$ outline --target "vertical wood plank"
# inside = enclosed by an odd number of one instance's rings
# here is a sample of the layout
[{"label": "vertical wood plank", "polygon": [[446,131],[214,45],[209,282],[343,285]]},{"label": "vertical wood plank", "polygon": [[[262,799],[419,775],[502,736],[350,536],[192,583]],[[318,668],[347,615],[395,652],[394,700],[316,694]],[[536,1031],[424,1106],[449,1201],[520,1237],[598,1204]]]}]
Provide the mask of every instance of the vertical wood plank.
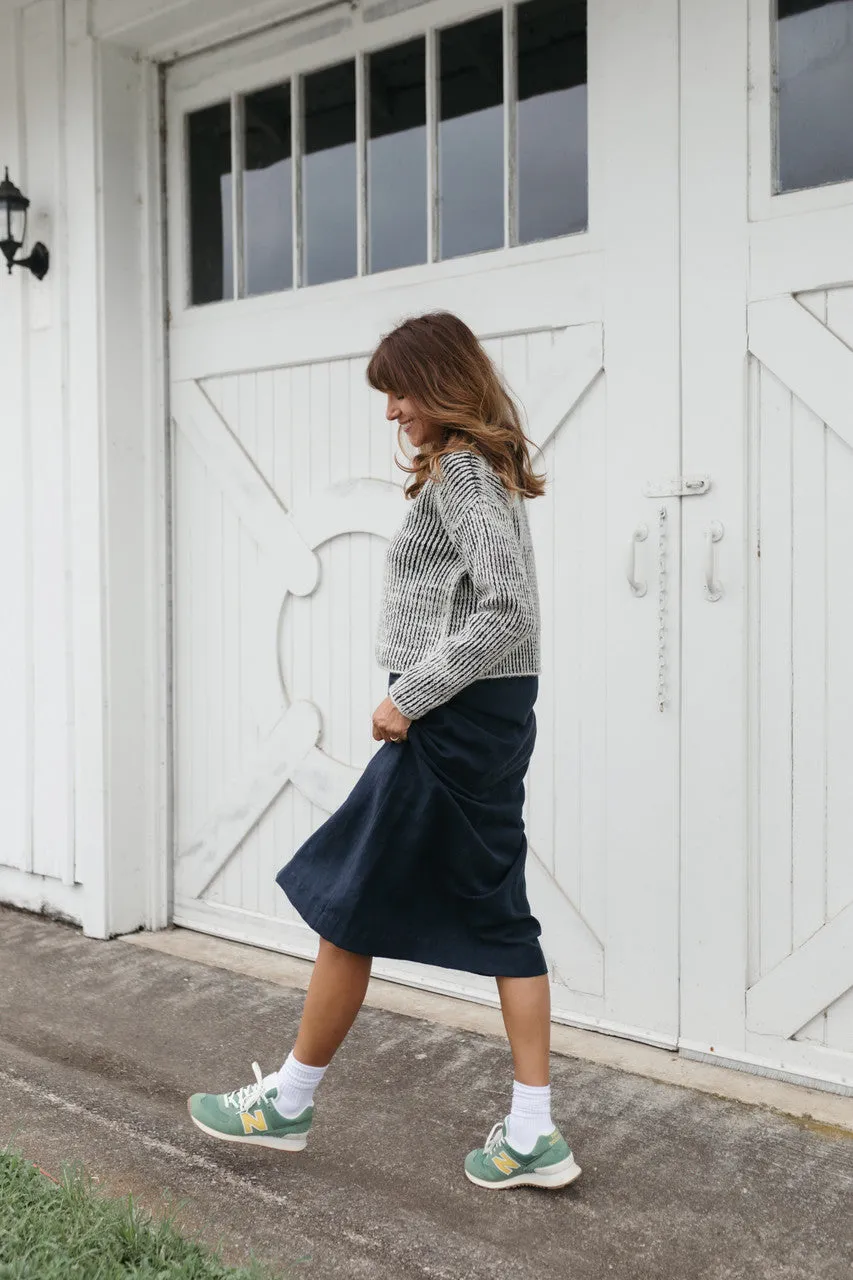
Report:
[{"label": "vertical wood plank", "polygon": [[[351,542],[353,535],[335,538],[328,548],[328,583],[330,643],[329,697],[328,752],[334,758],[350,762],[350,745],[353,695],[352,667],[363,664],[362,636],[353,633],[351,607],[353,585],[350,578]],[[350,461],[352,437],[358,430],[363,435],[368,427],[351,423],[349,392],[349,361],[336,361],[330,366],[328,415],[330,439],[329,484],[337,484],[354,477]]]},{"label": "vertical wood plank", "polygon": [[[28,330],[28,434],[32,465],[31,513],[32,529],[33,813],[32,870],[73,883],[72,831],[73,827],[72,770],[68,728],[71,718],[68,663],[69,637],[66,549],[66,467],[65,388],[59,315],[61,272],[52,271],[40,284],[27,276],[17,283],[24,291]],[[53,213],[62,207],[60,135],[60,96],[63,80],[61,9],[53,0],[40,0],[26,8],[21,15],[23,88],[26,100],[24,123],[27,193],[32,201],[28,223],[28,244],[39,238],[56,248],[58,225]]]},{"label": "vertical wood plank", "polygon": [[[0,788],[0,828],[4,833],[4,846],[0,856],[0,864],[30,870],[32,865],[32,702],[30,568],[31,542],[29,507],[31,491],[31,460],[24,380],[26,340],[23,305],[25,281],[12,277],[0,292],[0,384],[4,388],[3,464],[0,468],[0,562],[3,576],[4,607],[0,615],[0,704],[5,709],[0,721],[0,767],[4,783]],[[0,12],[0,145],[14,181],[23,187],[26,178],[22,171],[24,149],[21,137],[23,129],[19,13],[7,8]]]},{"label": "vertical wood plank", "polygon": [[[371,734],[371,716],[386,687],[384,676],[377,668],[374,653],[376,621],[371,606],[372,563],[383,561],[387,543],[369,535],[359,534],[349,538],[349,612],[352,641],[345,666],[351,690],[351,718],[347,757],[355,768],[364,768],[370,760],[374,743]],[[366,384],[364,360],[356,358],[349,361],[347,366],[348,382],[347,394],[350,406],[349,456],[351,475],[368,477],[371,473],[371,438],[386,426],[380,417],[381,397]]]},{"label": "vertical wood plank", "polygon": [[760,967],[762,974],[790,953],[792,942],[792,696],[791,684],[792,660],[792,396],[770,372],[761,370],[761,605],[759,658],[761,674],[760,716],[761,730],[760,785]]},{"label": "vertical wood plank", "polygon": [[[293,505],[290,455],[291,445],[290,385],[291,377],[288,367],[272,371],[271,429],[272,433],[272,482],[284,505],[290,510]],[[294,789],[288,785],[272,809],[270,847],[273,876],[291,857],[293,846],[293,805]],[[285,690],[279,684],[278,705],[282,714],[288,703],[284,692],[291,693],[286,683],[289,677],[288,647],[291,641],[289,629],[282,630],[278,615],[276,621],[276,674],[281,670],[285,683]],[[284,895],[273,882],[269,884],[269,901],[271,913],[278,918],[294,919],[294,914]],[[286,616],[288,604],[278,600],[278,613]]]},{"label": "vertical wood plank", "polygon": [[[849,602],[850,550],[853,545],[853,515],[849,496],[853,490],[853,452],[832,432],[826,438],[827,469],[826,510],[827,542],[826,546],[827,672],[826,705],[827,726],[827,813],[826,914],[831,917],[853,898],[853,798],[849,781],[853,773],[853,675],[849,658],[853,650],[853,618]],[[838,1050],[853,1053],[853,989],[827,1010],[825,1042]],[[853,348],[853,287],[831,290],[827,296],[826,321],[831,331]]]},{"label": "vertical wood plank", "polygon": [[[242,766],[242,705],[244,693],[243,682],[240,615],[242,561],[241,556],[243,531],[238,514],[226,500],[222,509],[222,531],[221,570],[223,611],[220,621],[222,637],[222,742],[221,747],[223,776],[226,787],[232,784]],[[218,898],[239,904],[240,878],[234,858],[204,896],[214,901],[214,890]],[[231,422],[235,421],[233,408],[227,418]]]},{"label": "vertical wood plank", "polygon": [[[312,492],[314,485],[311,442],[312,425],[310,368],[303,365],[292,369],[291,400],[291,471],[293,479],[294,493],[304,497]],[[291,699],[313,698],[311,614],[312,600],[291,598],[288,603],[288,614],[286,625],[290,639],[290,668],[292,684]],[[313,819],[314,806],[295,789],[291,789],[293,798],[294,823],[293,836],[293,852],[305,841],[316,825]]]},{"label": "vertical wood plank", "polygon": [[[174,685],[175,727],[174,740],[175,762],[175,788],[174,811],[175,846],[179,852],[193,837],[190,807],[192,787],[193,730],[191,690],[191,557],[190,526],[186,511],[190,486],[189,469],[193,462],[190,448],[180,430],[175,428],[173,459],[175,500],[173,504],[173,577]],[[181,893],[179,859],[175,871],[175,891]],[[217,624],[221,629],[221,620]]]},{"label": "vertical wood plank", "polygon": [[792,686],[792,807],[792,939],[794,947],[801,945],[825,922],[826,843],[825,820],[826,794],[826,612],[826,427],[804,406],[796,401],[793,406],[792,473],[793,493]]},{"label": "vertical wood plank", "polygon": [[831,918],[853,899],[853,869],[850,851],[853,847],[853,789],[849,783],[853,773],[853,665],[850,660],[853,649],[853,612],[850,607],[850,560],[853,543],[853,505],[849,499],[853,487],[853,452],[831,431],[827,436],[827,485],[826,489],[827,561],[827,823],[828,859],[826,893],[826,913]]},{"label": "vertical wood plank", "polygon": [[552,665],[555,691],[556,717],[552,728],[553,804],[555,832],[555,875],[571,900],[578,906],[580,893],[581,716],[580,712],[582,599],[581,592],[581,568],[584,540],[580,517],[580,495],[593,480],[581,471],[581,436],[586,422],[586,406],[582,402],[556,436],[553,451],[555,478],[552,497],[554,505],[554,540],[551,555],[551,590],[555,622],[555,641]]},{"label": "vertical wood plank", "polygon": [[578,498],[578,511],[582,534],[578,553],[580,560],[578,607],[579,645],[579,691],[578,708],[580,737],[579,802],[579,858],[577,907],[599,937],[606,936],[606,834],[607,812],[606,766],[606,667],[601,639],[607,632],[607,616],[600,586],[607,574],[606,503],[607,479],[606,467],[607,431],[604,381],[600,381],[591,391],[578,424],[581,446],[579,469],[583,480]]}]

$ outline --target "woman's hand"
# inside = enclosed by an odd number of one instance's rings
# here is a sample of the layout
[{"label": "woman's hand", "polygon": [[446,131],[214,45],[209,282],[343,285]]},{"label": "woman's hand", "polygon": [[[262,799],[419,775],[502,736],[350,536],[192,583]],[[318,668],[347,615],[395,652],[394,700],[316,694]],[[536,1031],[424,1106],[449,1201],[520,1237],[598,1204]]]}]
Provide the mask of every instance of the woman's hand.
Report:
[{"label": "woman's hand", "polygon": [[386,697],[373,714],[373,737],[378,741],[397,741],[406,739],[409,727],[412,721],[403,715],[392,701],[390,697]]}]

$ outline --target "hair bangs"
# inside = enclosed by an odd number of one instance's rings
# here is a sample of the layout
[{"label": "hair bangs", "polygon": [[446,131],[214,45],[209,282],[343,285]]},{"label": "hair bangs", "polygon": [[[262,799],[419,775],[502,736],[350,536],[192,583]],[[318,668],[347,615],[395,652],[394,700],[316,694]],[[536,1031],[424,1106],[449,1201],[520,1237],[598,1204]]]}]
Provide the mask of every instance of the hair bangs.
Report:
[{"label": "hair bangs", "polygon": [[406,395],[406,388],[404,384],[402,364],[395,352],[389,335],[379,345],[372,357],[367,370],[367,382],[376,390],[384,394]]}]

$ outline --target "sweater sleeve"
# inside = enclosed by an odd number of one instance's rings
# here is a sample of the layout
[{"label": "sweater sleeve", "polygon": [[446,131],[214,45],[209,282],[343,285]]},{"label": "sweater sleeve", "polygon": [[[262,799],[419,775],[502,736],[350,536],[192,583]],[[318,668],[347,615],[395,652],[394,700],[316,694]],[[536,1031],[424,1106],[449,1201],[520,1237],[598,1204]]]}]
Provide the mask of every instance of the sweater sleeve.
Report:
[{"label": "sweater sleeve", "polygon": [[462,631],[446,638],[398,678],[388,691],[392,701],[407,718],[414,720],[449,699],[496,664],[500,658],[536,629],[537,619],[531,610],[523,555],[505,489],[495,477],[488,477],[472,454],[466,452],[443,459],[443,480],[436,485],[436,504],[440,520],[473,585],[477,605]]}]

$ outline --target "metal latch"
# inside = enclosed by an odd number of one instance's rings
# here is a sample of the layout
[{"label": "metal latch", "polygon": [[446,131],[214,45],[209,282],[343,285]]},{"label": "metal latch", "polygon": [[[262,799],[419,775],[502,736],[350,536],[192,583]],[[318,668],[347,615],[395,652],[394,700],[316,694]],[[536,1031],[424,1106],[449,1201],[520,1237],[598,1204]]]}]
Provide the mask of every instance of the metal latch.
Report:
[{"label": "metal latch", "polygon": [[648,481],[643,487],[643,495],[651,498],[668,497],[679,497],[699,495],[708,491],[711,484],[711,476],[687,476],[665,481]]}]

